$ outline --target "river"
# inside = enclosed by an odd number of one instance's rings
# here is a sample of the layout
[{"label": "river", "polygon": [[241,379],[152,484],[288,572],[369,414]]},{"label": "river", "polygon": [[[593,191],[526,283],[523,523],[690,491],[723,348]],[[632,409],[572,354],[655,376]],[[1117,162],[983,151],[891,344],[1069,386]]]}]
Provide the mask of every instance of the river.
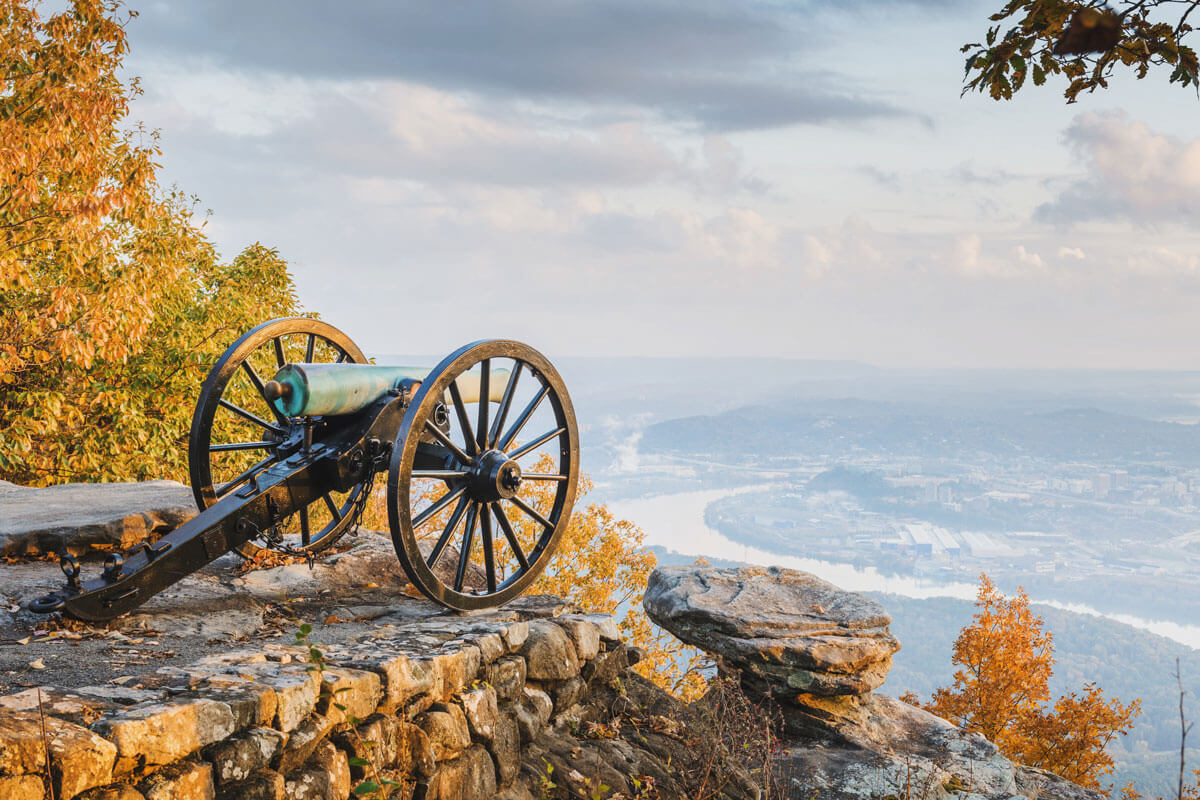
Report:
[{"label": "river", "polygon": [[[974,600],[977,589],[976,585],[960,582],[946,582],[910,577],[883,576],[873,568],[860,569],[848,564],[778,554],[732,541],[705,523],[704,514],[706,507],[716,500],[740,493],[761,490],[764,484],[743,487],[667,494],[643,498],[608,501],[607,506],[616,518],[631,520],[646,533],[646,545],[656,545],[685,555],[730,560],[767,566],[779,566],[811,572],[847,590],[887,592],[913,598],[946,597]],[[1164,620],[1150,620],[1130,615],[1108,613],[1083,605],[1035,597],[1032,601],[1069,611],[1103,617],[1160,635],[1196,649],[1200,649],[1200,626],[1187,625]]]}]

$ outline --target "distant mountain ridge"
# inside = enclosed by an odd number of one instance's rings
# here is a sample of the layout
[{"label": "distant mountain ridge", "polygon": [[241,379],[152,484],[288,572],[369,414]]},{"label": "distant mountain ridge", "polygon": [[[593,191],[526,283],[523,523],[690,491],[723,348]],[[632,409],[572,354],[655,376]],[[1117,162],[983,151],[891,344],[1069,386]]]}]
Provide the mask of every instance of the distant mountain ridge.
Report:
[{"label": "distant mountain ridge", "polygon": [[1091,408],[1065,408],[1045,413],[983,412],[973,415],[904,404],[848,398],[841,400],[794,401],[787,408],[770,405],[746,406],[714,415],[698,415],[654,423],[645,429],[640,447],[647,452],[709,453],[729,457],[753,453],[757,456],[785,456],[800,453],[818,454],[854,450],[904,457],[941,457],[965,461],[978,454],[1033,456],[1059,461],[1172,461],[1189,465],[1200,464],[1200,426],[1153,420]]}]

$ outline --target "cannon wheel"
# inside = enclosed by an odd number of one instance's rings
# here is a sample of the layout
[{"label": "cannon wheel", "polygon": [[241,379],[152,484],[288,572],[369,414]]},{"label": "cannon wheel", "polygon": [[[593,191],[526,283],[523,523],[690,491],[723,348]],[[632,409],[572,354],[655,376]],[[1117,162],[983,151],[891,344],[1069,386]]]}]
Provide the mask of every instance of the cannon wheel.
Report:
[{"label": "cannon wheel", "polygon": [[[388,505],[391,534],[399,560],[412,583],[428,598],[450,608],[465,611],[501,605],[521,593],[544,570],[568,524],[576,492],[579,467],[578,431],[573,408],[560,375],[545,357],[525,344],[506,340],[487,340],[466,345],[444,359],[428,376],[413,396],[393,448],[388,477]],[[469,370],[477,370],[482,396],[488,397],[490,380],[501,380],[505,367],[510,371],[499,403],[477,402],[471,414],[455,381]],[[452,542],[459,556],[446,558]],[[527,429],[533,434],[517,439]],[[532,472],[535,464],[544,471]]]},{"label": "cannon wheel", "polygon": [[[294,432],[297,423],[278,413],[263,395],[263,384],[273,376],[266,373],[290,362],[328,362],[367,363],[364,354],[343,332],[322,321],[306,317],[281,318],[263,323],[238,338],[221,356],[203,384],[194,413],[189,438],[189,469],[195,500],[202,511],[253,479],[257,474],[275,462],[278,445]],[[316,552],[331,546],[353,522],[353,506],[364,486],[360,483],[342,498],[330,493],[297,512],[299,531],[285,532],[284,542],[295,548]],[[243,557],[252,558],[264,548],[248,541],[235,549]],[[244,463],[214,463],[239,456]],[[318,528],[314,531],[309,519],[315,518]],[[213,442],[215,430],[219,441]]]}]

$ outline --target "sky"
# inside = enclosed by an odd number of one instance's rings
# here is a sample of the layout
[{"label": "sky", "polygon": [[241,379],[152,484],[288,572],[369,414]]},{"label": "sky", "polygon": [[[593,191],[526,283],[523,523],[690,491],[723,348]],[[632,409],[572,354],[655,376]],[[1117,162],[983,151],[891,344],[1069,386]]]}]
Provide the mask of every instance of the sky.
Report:
[{"label": "sky", "polygon": [[1143,81],[1120,77],[1109,88],[1067,106],[1057,84],[1025,90],[1009,103],[961,93],[964,42],[980,40],[999,0],[793,0],[789,2],[690,0],[467,0],[455,3],[198,0],[137,4],[126,67],[141,80],[131,116],[161,133],[161,181],[196,196],[208,233],[226,259],[255,241],[277,248],[291,266],[303,305],[350,334],[367,353],[446,353],[475,338],[519,338],[551,355],[756,356],[859,360],[883,366],[1200,369],[1200,99],[1155,73]]}]

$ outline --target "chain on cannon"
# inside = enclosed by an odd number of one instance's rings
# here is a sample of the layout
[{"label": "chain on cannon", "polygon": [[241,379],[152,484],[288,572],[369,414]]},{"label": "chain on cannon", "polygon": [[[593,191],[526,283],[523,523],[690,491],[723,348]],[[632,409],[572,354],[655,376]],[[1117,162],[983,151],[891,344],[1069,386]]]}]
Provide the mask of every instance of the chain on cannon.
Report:
[{"label": "chain on cannon", "polygon": [[393,546],[406,575],[425,597],[452,609],[471,610],[501,605],[521,593],[544,570],[569,522],[579,474],[579,440],[573,406],[559,373],[541,353],[515,340],[483,340],[463,346],[431,368],[371,364],[344,332],[312,318],[285,318],[262,323],[236,340],[217,362],[202,385],[189,435],[189,473],[200,514],[161,538],[126,553],[109,553],[100,576],[81,581],[79,561],[68,555],[60,562],[68,584],[31,602],[34,612],[60,611],[90,622],[110,619],[141,605],[153,595],[230,551],[250,559],[266,548],[313,559],[360,523],[377,477],[386,471],[388,520]]}]

